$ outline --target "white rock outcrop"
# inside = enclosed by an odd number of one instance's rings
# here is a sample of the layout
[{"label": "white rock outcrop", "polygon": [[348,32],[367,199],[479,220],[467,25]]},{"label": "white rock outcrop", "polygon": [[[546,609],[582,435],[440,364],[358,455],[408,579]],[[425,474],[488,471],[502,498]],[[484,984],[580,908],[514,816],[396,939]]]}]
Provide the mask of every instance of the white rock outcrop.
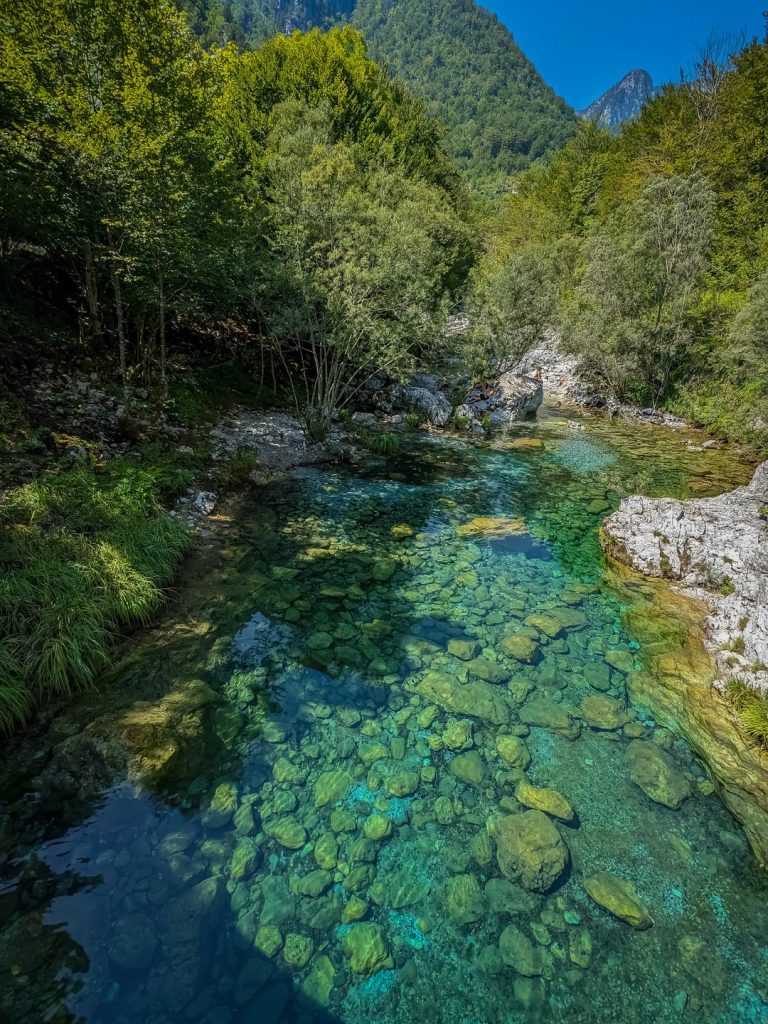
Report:
[{"label": "white rock outcrop", "polygon": [[754,687],[768,692],[768,462],[764,462],[757,470],[750,484],[717,497],[682,501],[634,496],[623,501],[619,509],[604,524],[605,537],[619,558],[646,575],[668,579],[692,595],[705,600],[712,612],[706,622],[707,636],[723,678],[737,676]]}]

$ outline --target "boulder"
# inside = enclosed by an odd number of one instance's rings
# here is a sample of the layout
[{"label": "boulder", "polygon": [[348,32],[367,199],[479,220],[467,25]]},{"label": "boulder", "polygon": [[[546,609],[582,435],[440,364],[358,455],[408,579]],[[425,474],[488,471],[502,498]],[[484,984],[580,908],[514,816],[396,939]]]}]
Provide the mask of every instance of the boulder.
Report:
[{"label": "boulder", "polygon": [[343,950],[353,972],[360,975],[369,976],[374,974],[383,969],[392,969],[394,964],[387,945],[382,927],[378,924],[371,922],[363,922],[351,925],[344,937]]},{"label": "boulder", "polygon": [[692,795],[692,788],[688,779],[676,766],[668,754],[652,741],[637,739],[629,743],[625,756],[632,780],[655,802],[676,810]]},{"label": "boulder", "polygon": [[539,644],[528,635],[521,633],[517,633],[503,638],[501,642],[502,651],[509,657],[520,662],[527,664],[533,664],[536,660],[539,654],[540,649]]},{"label": "boulder", "polygon": [[580,708],[581,715],[590,727],[598,730],[609,731],[618,730],[630,721],[623,704],[614,698],[599,694],[595,694],[586,697],[582,700]]},{"label": "boulder", "polygon": [[561,705],[546,697],[540,696],[529,699],[520,710],[520,719],[525,724],[549,729],[561,735],[570,740],[574,740],[580,735],[581,727]]},{"label": "boulder", "polygon": [[510,880],[519,881],[528,889],[539,892],[546,892],[559,880],[569,862],[569,849],[548,816],[539,810],[529,810],[519,814],[506,816],[496,825],[497,858],[500,870]]},{"label": "boulder", "polygon": [[445,710],[456,714],[469,716],[500,726],[508,723],[510,716],[510,707],[502,692],[492,685],[479,681],[462,684],[456,676],[435,672],[428,672],[417,688],[420,695]]}]

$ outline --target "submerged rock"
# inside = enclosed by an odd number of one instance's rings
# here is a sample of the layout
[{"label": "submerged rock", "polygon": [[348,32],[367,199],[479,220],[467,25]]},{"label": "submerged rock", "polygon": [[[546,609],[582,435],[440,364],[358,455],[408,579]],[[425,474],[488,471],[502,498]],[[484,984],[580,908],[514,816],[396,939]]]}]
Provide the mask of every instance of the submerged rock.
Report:
[{"label": "submerged rock", "polygon": [[546,972],[545,959],[542,950],[534,945],[530,938],[514,925],[509,925],[503,931],[499,940],[499,949],[504,963],[511,967],[519,974],[525,977],[537,977],[542,975]]},{"label": "submerged rock", "polygon": [[676,766],[668,754],[653,742],[637,739],[629,743],[625,756],[632,780],[655,802],[676,810],[692,795],[692,788],[689,780]]},{"label": "submerged rock", "polygon": [[638,929],[650,928],[654,923],[647,908],[637,894],[631,883],[607,872],[600,872],[584,879],[584,886],[591,899],[619,919]]},{"label": "submerged rock", "polygon": [[503,638],[501,642],[501,646],[504,653],[515,660],[528,664],[533,664],[539,655],[540,649],[539,644],[529,636],[523,633],[516,633]]},{"label": "submerged rock", "polygon": [[531,891],[546,892],[555,884],[563,873],[569,861],[568,847],[548,816],[539,810],[529,810],[519,814],[506,816],[497,823],[495,835],[499,868],[508,879],[520,882]]},{"label": "submerged rock", "polygon": [[573,821],[575,814],[573,807],[567,799],[554,789],[536,787],[525,781],[518,784],[515,791],[515,797],[524,806],[532,809],[539,810],[566,823]]},{"label": "submerged rock", "polygon": [[454,777],[471,786],[480,786],[485,778],[486,769],[484,761],[477,751],[471,751],[466,753],[457,755],[450,763],[450,771]]},{"label": "submerged rock", "polygon": [[580,708],[581,715],[591,728],[607,731],[614,731],[625,725],[629,720],[625,707],[620,701],[607,696],[595,694],[586,697],[582,700]]},{"label": "submerged rock", "polygon": [[510,767],[525,770],[530,766],[531,756],[527,746],[521,738],[510,735],[497,735],[496,740],[496,748],[503,761]]},{"label": "submerged rock", "polygon": [[344,937],[343,951],[350,962],[351,969],[357,974],[368,976],[373,974],[380,970],[393,968],[394,964],[387,945],[382,927],[378,924],[370,922],[362,922],[351,926]]},{"label": "submerged rock", "polygon": [[525,724],[549,729],[571,740],[578,738],[582,729],[578,722],[574,720],[564,708],[549,698],[543,697],[534,697],[527,701],[520,710],[520,718]]},{"label": "submerged rock", "polygon": [[471,874],[463,874],[452,877],[449,881],[447,887],[446,906],[451,917],[461,926],[474,923],[483,917],[485,910],[483,895],[476,877]]},{"label": "submerged rock", "polygon": [[436,704],[444,710],[460,715],[465,715],[483,720],[495,725],[503,725],[509,721],[510,708],[503,694],[492,685],[479,681],[462,684],[458,678],[443,673],[429,672],[418,686],[418,692],[426,699]]}]

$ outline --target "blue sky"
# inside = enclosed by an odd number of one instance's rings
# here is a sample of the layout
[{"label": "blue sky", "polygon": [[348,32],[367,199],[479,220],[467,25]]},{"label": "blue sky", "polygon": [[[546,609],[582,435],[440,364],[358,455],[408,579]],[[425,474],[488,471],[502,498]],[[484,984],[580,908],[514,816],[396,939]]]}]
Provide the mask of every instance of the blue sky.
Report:
[{"label": "blue sky", "polygon": [[512,31],[518,43],[556,92],[577,108],[583,108],[632,69],[645,67],[658,85],[679,78],[680,69],[688,67],[714,28],[730,33],[746,29],[749,35],[762,35],[764,22],[761,12],[768,6],[765,1],[726,0],[648,0],[629,2],[625,0],[537,0],[478,0],[481,4],[494,12]]}]

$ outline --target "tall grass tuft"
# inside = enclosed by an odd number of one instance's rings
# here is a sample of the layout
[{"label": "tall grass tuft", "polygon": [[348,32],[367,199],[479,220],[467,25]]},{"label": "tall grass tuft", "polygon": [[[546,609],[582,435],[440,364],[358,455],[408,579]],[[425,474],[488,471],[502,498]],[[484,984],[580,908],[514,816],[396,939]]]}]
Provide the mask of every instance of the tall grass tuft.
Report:
[{"label": "tall grass tuft", "polygon": [[768,747],[768,701],[763,694],[755,690],[742,680],[734,679],[728,683],[726,694],[729,703],[744,733],[764,747]]},{"label": "tall grass tuft", "polygon": [[148,621],[162,597],[162,586],[168,582],[189,540],[184,526],[164,512],[160,497],[177,481],[169,480],[167,469],[155,470],[117,459],[103,475],[86,466],[45,477],[12,493],[0,511],[0,730],[26,720],[35,704],[49,694],[66,694],[76,687],[87,686],[109,662],[111,647],[122,626]]}]

